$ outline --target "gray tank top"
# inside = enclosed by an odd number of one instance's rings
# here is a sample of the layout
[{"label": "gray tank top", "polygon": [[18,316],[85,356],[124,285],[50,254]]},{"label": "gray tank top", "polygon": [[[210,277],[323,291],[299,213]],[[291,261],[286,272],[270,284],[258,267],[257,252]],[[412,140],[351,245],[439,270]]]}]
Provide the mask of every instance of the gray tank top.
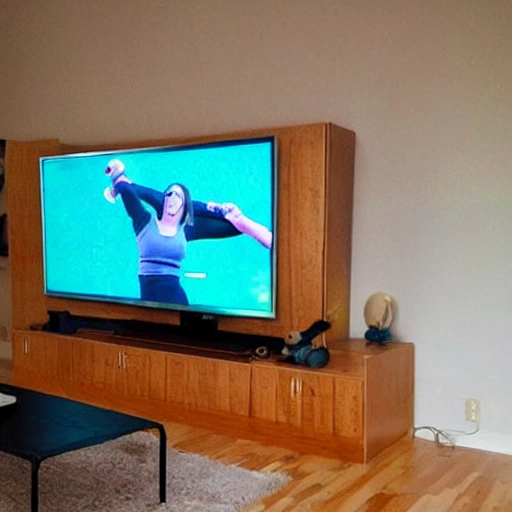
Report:
[{"label": "gray tank top", "polygon": [[181,263],[185,256],[187,243],[184,232],[183,227],[179,227],[176,235],[172,236],[161,235],[154,215],[148,223],[137,236],[137,241],[139,249],[139,275],[148,275],[163,274],[176,276],[180,276]]}]

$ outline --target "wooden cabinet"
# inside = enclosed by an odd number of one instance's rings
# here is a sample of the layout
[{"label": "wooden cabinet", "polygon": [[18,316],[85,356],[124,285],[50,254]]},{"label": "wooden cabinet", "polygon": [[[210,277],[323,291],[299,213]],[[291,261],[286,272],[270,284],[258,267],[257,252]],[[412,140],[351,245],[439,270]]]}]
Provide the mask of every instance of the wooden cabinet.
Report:
[{"label": "wooden cabinet", "polygon": [[335,385],[335,438],[344,446],[353,451],[354,460],[369,460],[406,434],[412,432],[413,422],[414,384],[414,345],[410,343],[389,343],[384,346],[374,344],[368,345],[365,340],[346,340],[330,343],[331,363],[325,370],[336,372]]},{"label": "wooden cabinet", "polygon": [[251,416],[298,427],[312,434],[334,434],[347,437],[362,435],[363,425],[364,383],[362,378],[342,378],[332,374],[312,370],[288,369],[281,366],[276,367],[256,366],[252,370],[251,403]]},{"label": "wooden cabinet", "polygon": [[[350,454],[350,458],[360,459],[364,457],[365,442],[364,417],[365,402],[364,397],[364,379],[360,377],[341,377],[326,370],[293,370],[281,367],[256,366],[252,370],[252,388],[251,415],[256,418],[264,419],[278,424],[282,427],[294,427],[296,435],[328,441],[332,439],[338,441],[338,448],[332,451],[345,451],[344,455]],[[408,429],[404,424],[402,436]]]},{"label": "wooden cabinet", "polygon": [[341,455],[355,461],[366,461],[411,431],[413,419],[414,346],[407,343],[391,343],[383,347],[367,344],[365,340],[348,340],[332,343],[331,360],[327,367],[320,369],[311,369],[285,366],[281,364],[260,362],[253,364],[251,387],[251,417],[273,422],[276,435],[294,436],[303,443],[307,440],[317,439],[323,453]]},{"label": "wooden cabinet", "polygon": [[99,389],[111,399],[117,397],[124,403],[135,398],[160,410],[163,404],[170,415],[184,421],[241,437],[254,438],[264,442],[359,462],[366,462],[412,430],[413,420],[414,346],[408,343],[390,343],[383,347],[366,344],[365,340],[349,340],[332,343],[331,360],[327,367],[319,369],[300,367],[273,360],[235,361],[177,352],[170,344],[137,343],[97,333],[68,336],[36,331],[16,331],[14,335],[13,360],[15,377],[29,377],[31,386],[37,388],[37,381],[54,381],[70,389],[72,384],[90,392],[97,398]]}]

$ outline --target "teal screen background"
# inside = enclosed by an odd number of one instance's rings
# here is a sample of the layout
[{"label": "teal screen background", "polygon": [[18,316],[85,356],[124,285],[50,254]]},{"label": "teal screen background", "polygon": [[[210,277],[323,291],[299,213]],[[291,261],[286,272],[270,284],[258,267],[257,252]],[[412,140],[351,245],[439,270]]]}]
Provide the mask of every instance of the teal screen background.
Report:
[{"label": "teal screen background", "polygon": [[[171,183],[179,182],[188,187],[194,200],[235,203],[250,218],[275,231],[275,147],[273,138],[227,143],[100,153],[86,153],[41,159],[41,188],[43,229],[45,288],[47,294],[97,300],[139,303],[138,250],[131,222],[119,197],[113,205],[104,198],[103,190],[110,185],[110,179],[104,171],[112,157],[124,161],[127,177],[136,183],[162,191]],[[246,234],[231,238],[188,242],[181,281],[191,304],[188,309],[251,316],[274,316],[274,247],[268,250]],[[144,304],[159,307],[174,307],[170,304]]]}]

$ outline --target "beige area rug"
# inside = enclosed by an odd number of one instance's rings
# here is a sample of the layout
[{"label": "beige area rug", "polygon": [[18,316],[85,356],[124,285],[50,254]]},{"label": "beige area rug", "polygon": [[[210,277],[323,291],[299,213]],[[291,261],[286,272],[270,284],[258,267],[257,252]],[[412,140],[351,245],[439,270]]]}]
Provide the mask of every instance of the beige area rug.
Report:
[{"label": "beige area rug", "polygon": [[[159,504],[158,467],[158,438],[148,432],[138,432],[97,446],[68,453],[42,461],[39,472],[39,512],[121,512],[168,511],[229,512],[242,510],[249,504],[277,491],[291,480],[285,473],[271,473],[251,471],[234,465],[225,465],[200,455],[168,449],[167,464],[167,503]],[[30,510],[30,462],[0,452],[0,512],[25,512]]]}]

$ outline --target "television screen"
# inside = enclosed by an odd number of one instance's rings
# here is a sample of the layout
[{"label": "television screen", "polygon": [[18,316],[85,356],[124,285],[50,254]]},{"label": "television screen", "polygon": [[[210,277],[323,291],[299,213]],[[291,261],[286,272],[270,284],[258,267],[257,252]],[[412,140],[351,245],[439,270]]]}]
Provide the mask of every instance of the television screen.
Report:
[{"label": "television screen", "polygon": [[276,318],[276,275],[274,234],[276,223],[276,142],[274,137],[257,138],[193,145],[158,147],[118,151],[89,152],[41,158],[40,165],[45,294],[51,296],[120,303],[175,310],[250,317]]}]

